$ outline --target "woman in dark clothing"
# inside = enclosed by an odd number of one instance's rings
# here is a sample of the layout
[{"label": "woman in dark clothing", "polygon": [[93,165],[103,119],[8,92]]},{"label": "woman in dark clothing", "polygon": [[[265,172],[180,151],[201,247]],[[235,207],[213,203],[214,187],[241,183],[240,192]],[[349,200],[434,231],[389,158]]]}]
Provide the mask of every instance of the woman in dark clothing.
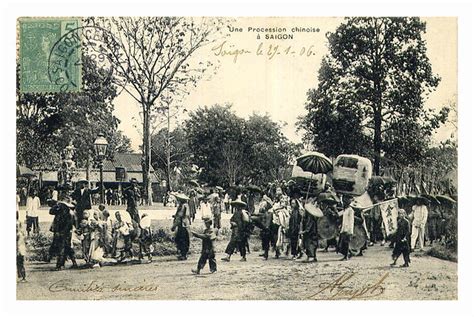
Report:
[{"label": "woman in dark clothing", "polygon": [[231,256],[236,248],[240,251],[241,257],[241,261],[246,261],[246,252],[247,236],[248,232],[246,227],[249,221],[245,221],[244,216],[242,209],[248,206],[242,200],[238,199],[231,202],[231,207],[232,205],[234,211],[230,221],[232,232],[231,239],[226,248],[225,252],[227,256],[221,259],[223,261],[229,262]]},{"label": "woman in dark clothing", "polygon": [[316,218],[310,214],[307,210],[303,218],[303,228],[302,232],[304,246],[307,257],[307,263],[312,261],[317,262],[316,252],[318,245],[318,238],[317,225]]},{"label": "woman in dark clothing", "polygon": [[174,231],[176,230],[175,242],[177,247],[178,255],[178,260],[186,260],[189,251],[190,241],[190,226],[191,222],[190,217],[189,207],[188,203],[189,197],[183,194],[175,194],[178,204],[177,210],[174,216],[174,221],[171,230]]}]

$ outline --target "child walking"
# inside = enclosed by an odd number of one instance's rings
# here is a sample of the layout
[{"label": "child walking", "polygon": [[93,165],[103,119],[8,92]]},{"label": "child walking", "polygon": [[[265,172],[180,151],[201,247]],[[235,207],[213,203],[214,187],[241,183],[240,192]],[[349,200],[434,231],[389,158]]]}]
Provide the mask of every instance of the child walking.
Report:
[{"label": "child walking", "polygon": [[205,228],[203,234],[192,231],[190,232],[196,237],[202,239],[202,248],[201,255],[198,262],[197,269],[191,271],[195,274],[200,274],[200,272],[205,266],[207,261],[209,261],[210,270],[211,274],[217,271],[217,263],[215,257],[214,242],[216,239],[216,229],[212,228],[212,220],[209,218],[204,218]]}]

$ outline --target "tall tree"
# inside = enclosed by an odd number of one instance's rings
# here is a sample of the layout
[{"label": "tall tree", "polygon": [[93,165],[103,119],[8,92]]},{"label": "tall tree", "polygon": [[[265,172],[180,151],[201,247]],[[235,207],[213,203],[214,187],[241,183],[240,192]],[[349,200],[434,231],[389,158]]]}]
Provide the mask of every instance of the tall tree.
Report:
[{"label": "tall tree", "polygon": [[144,163],[143,178],[148,204],[152,204],[152,194],[150,176],[151,158],[150,117],[153,113],[162,111],[163,107],[160,102],[164,96],[186,94],[188,87],[196,84],[203,74],[211,65],[200,60],[190,61],[196,51],[213,40],[214,35],[219,33],[222,23],[220,19],[212,18],[203,18],[196,22],[194,18],[170,17],[157,17],[123,18],[91,18],[87,20],[87,25],[96,27],[106,31],[96,33],[97,50],[107,57],[113,69],[115,83],[122,88],[141,105],[143,114],[143,159]]},{"label": "tall tree", "polygon": [[[375,173],[379,174],[380,164],[385,138],[398,127],[400,122],[409,122],[413,125],[418,125],[424,120],[428,120],[430,124],[424,125],[435,127],[444,120],[446,115],[445,111],[439,114],[431,114],[424,107],[424,103],[429,93],[437,87],[440,78],[432,72],[431,64],[426,54],[426,42],[422,36],[426,31],[426,24],[416,17],[392,18],[385,17],[379,18],[349,18],[332,33],[328,34],[329,48],[329,53],[327,57],[329,67],[334,74],[334,79],[327,88],[334,92],[331,96],[339,95],[338,99],[343,99],[354,108],[361,109],[364,119],[360,126],[371,136]],[[389,147],[384,150],[389,150],[394,147]]]},{"label": "tall tree", "polygon": [[310,89],[307,94],[307,102],[305,107],[308,111],[306,115],[299,118],[298,125],[298,129],[305,131],[304,138],[306,142],[311,144],[315,150],[322,152],[331,157],[335,157],[340,154],[344,153],[349,154],[368,155],[372,154],[370,142],[370,138],[364,133],[364,129],[362,124],[364,120],[364,113],[362,109],[352,103],[347,99],[345,94],[340,92],[344,90],[344,84],[339,84],[337,80],[337,74],[329,63],[327,57],[322,61],[318,76],[318,80],[319,84],[317,89]]},{"label": "tall tree", "polygon": [[267,115],[252,114],[245,122],[245,143],[248,148],[246,172],[249,179],[256,183],[260,184],[267,183],[276,179],[281,179],[283,175],[282,173],[293,161],[300,153],[301,147],[289,141],[282,131],[282,125],[274,121]]},{"label": "tall tree", "polygon": [[204,170],[200,174],[202,180],[214,185],[231,185],[242,183],[262,184],[280,178],[283,171],[298,154],[301,148],[288,140],[282,133],[280,124],[271,120],[270,116],[253,114],[246,120],[237,116],[232,110],[230,105],[222,106],[216,105],[211,107],[204,107],[190,113],[190,117],[185,123],[185,129],[190,149],[193,154],[193,162]]},{"label": "tall tree", "polygon": [[[232,178],[226,178],[223,173],[223,164],[233,164],[234,161],[230,155],[229,151],[224,151],[224,148],[228,149],[228,144],[242,144],[245,142],[244,133],[244,120],[236,115],[231,109],[231,105],[220,106],[219,104],[211,107],[202,107],[190,113],[189,118],[184,124],[190,148],[194,157],[194,163],[203,169],[201,175],[201,179],[213,185],[223,185],[232,183]],[[225,153],[228,159],[223,158]],[[243,156],[241,154],[236,155]]]},{"label": "tall tree", "polygon": [[176,169],[180,169],[186,176],[192,168],[192,153],[188,145],[186,134],[182,128],[176,128],[168,133],[168,128],[163,128],[152,136],[152,164],[154,168],[162,170],[166,176],[169,184],[173,182],[172,172]]}]

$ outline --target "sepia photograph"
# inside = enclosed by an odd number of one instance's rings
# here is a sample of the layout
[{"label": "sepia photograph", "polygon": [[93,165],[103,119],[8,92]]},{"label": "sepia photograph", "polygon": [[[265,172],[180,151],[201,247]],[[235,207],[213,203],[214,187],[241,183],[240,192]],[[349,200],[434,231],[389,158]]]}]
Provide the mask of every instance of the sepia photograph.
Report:
[{"label": "sepia photograph", "polygon": [[454,16],[319,16],[316,10],[312,16],[152,16],[70,16],[20,16],[16,20],[16,300],[276,300],[319,301],[335,300],[458,301],[458,18]]}]

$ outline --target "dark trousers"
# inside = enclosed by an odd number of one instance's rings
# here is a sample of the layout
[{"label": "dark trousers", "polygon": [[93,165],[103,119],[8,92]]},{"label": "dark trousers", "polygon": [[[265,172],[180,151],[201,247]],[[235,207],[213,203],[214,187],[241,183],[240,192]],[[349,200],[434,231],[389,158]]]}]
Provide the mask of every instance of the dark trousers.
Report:
[{"label": "dark trousers", "polygon": [[178,252],[178,254],[182,257],[186,258],[189,251],[190,241],[189,233],[187,229],[183,227],[178,227],[176,236],[175,240]]},{"label": "dark trousers", "polygon": [[221,213],[218,213],[214,214],[214,219],[213,224],[214,228],[219,229],[221,228]]},{"label": "dark trousers", "polygon": [[410,249],[409,242],[407,241],[396,241],[395,244],[392,255],[393,260],[395,261],[402,253],[404,260],[405,264],[411,263],[410,262]]},{"label": "dark trousers", "polygon": [[127,207],[127,211],[130,215],[132,220],[136,222],[136,223],[140,223],[140,219],[138,211],[139,210],[135,207]]},{"label": "dark trousers", "polygon": [[225,253],[229,255],[232,255],[234,252],[234,250],[238,249],[242,257],[246,257],[246,240],[243,236],[238,239],[234,237],[232,237],[226,248]]},{"label": "dark trousers", "polygon": [[349,244],[351,237],[351,235],[347,233],[344,232],[340,234],[339,243],[339,252],[346,257],[348,256],[349,252]]},{"label": "dark trousers", "polygon": [[291,254],[292,256],[296,256],[299,255],[300,251],[300,249],[298,245],[298,241],[299,239],[298,235],[292,235],[294,236],[290,236],[290,244]]},{"label": "dark trousers", "polygon": [[33,230],[34,233],[38,233],[39,231],[39,222],[38,217],[33,217],[27,216],[26,219],[26,230],[29,235],[30,232],[32,228]]},{"label": "dark trousers", "polygon": [[[73,263],[74,264],[76,263],[75,258],[74,250],[71,246],[71,242],[72,236],[71,231],[64,233],[55,233],[54,239],[55,239],[57,240],[55,241],[58,245],[58,254],[57,263],[56,265],[59,269],[59,267],[63,267],[65,264],[66,259],[69,258]],[[53,241],[54,244],[54,240]]]},{"label": "dark trousers", "polygon": [[263,229],[261,232],[262,248],[264,252],[264,257],[267,258],[268,258],[269,251],[271,243],[272,237],[270,230],[266,229]]},{"label": "dark trousers", "polygon": [[217,271],[217,264],[214,251],[211,251],[207,252],[202,252],[198,262],[198,271],[202,270],[205,266],[207,261],[209,261],[209,263],[210,271],[213,272]]},{"label": "dark trousers", "polygon": [[76,207],[74,219],[75,221],[75,227],[78,228],[80,227],[80,223],[83,219],[84,209],[81,208],[77,209]]},{"label": "dark trousers", "polygon": [[24,256],[20,254],[17,254],[16,265],[17,263],[17,272],[18,278],[26,279],[26,273],[24,265]]},{"label": "dark trousers", "polygon": [[305,252],[308,257],[316,257],[316,252],[318,245],[318,240],[312,236],[305,236],[303,237]]},{"label": "dark trousers", "polygon": [[373,244],[384,239],[384,236],[382,230],[382,218],[376,219],[372,218],[368,218],[368,224],[369,230],[370,240]]}]

